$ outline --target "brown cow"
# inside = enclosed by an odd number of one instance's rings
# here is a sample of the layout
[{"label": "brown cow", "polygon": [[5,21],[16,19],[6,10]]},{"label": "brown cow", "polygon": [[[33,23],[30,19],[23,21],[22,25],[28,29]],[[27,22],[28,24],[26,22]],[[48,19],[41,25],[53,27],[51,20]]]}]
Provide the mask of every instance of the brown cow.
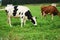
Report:
[{"label": "brown cow", "polygon": [[46,14],[50,14],[52,16],[52,20],[53,20],[53,16],[60,14],[59,13],[59,12],[55,6],[42,6],[41,9],[42,16],[46,16]]}]

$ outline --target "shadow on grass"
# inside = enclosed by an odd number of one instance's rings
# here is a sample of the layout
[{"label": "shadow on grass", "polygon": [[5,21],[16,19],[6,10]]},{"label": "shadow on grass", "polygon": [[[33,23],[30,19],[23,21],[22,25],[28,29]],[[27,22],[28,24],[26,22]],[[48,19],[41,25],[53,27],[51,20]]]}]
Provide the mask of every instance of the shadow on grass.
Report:
[{"label": "shadow on grass", "polygon": [[21,25],[21,23],[19,22],[15,22],[11,24],[14,26]]}]

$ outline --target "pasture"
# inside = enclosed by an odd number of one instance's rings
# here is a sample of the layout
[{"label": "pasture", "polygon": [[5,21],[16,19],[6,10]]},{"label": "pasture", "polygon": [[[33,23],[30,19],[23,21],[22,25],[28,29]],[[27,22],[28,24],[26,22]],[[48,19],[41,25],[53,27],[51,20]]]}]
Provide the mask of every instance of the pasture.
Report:
[{"label": "pasture", "polygon": [[[20,21],[20,19],[18,18],[12,18],[12,23],[13,27],[10,27],[8,23],[7,22],[7,16],[5,11],[4,10],[0,10],[0,40],[60,40],[60,17],[56,16],[55,15],[53,20],[51,20],[51,16],[49,15],[47,15],[44,19],[44,16],[41,20],[42,15],[41,17],[41,10],[40,9],[41,5],[24,5],[28,7],[29,7],[32,15],[37,17],[37,24],[38,22],[37,26],[35,26],[29,21],[27,21],[25,26],[23,27],[19,27],[21,26]],[[57,7],[57,8],[60,12],[60,7],[58,6]]]}]

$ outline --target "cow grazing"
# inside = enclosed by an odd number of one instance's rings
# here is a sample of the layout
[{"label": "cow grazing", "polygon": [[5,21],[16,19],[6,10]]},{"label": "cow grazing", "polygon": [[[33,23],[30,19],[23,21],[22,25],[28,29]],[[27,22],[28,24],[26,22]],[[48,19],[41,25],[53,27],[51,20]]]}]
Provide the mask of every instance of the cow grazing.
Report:
[{"label": "cow grazing", "polygon": [[43,16],[46,16],[46,14],[50,14],[52,16],[52,20],[53,20],[53,16],[60,14],[59,13],[59,12],[55,6],[42,6],[41,8],[41,12]]},{"label": "cow grazing", "polygon": [[37,25],[36,18],[32,16],[29,8],[25,6],[19,6],[21,5],[15,6],[11,5],[7,5],[7,7],[5,7],[5,10],[7,13],[9,25],[12,26],[11,23],[11,22],[10,18],[13,17],[17,17],[21,18],[21,26],[22,28],[23,24],[25,25],[27,19],[31,21],[35,26]]}]

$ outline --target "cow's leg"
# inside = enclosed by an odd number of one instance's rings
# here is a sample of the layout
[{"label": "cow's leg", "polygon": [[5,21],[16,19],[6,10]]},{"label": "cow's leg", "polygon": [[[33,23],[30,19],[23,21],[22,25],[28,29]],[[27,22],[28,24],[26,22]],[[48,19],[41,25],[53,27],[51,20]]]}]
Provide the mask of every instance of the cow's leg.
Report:
[{"label": "cow's leg", "polygon": [[8,22],[10,26],[11,27],[12,27],[11,22],[10,16],[8,16]]},{"label": "cow's leg", "polygon": [[43,16],[43,11],[41,9],[41,20]]},{"label": "cow's leg", "polygon": [[24,21],[22,17],[21,19],[21,28],[23,25],[23,21]]},{"label": "cow's leg", "polygon": [[24,25],[26,25],[26,20],[24,20]]},{"label": "cow's leg", "polygon": [[27,17],[24,17],[24,26],[26,23]]},{"label": "cow's leg", "polygon": [[46,17],[46,13],[44,11],[42,16],[44,16],[42,17],[46,19],[45,15]]},{"label": "cow's leg", "polygon": [[43,16],[46,16],[46,14],[47,13],[43,12]]},{"label": "cow's leg", "polygon": [[51,18],[53,21],[53,14],[51,14],[52,18]]}]

